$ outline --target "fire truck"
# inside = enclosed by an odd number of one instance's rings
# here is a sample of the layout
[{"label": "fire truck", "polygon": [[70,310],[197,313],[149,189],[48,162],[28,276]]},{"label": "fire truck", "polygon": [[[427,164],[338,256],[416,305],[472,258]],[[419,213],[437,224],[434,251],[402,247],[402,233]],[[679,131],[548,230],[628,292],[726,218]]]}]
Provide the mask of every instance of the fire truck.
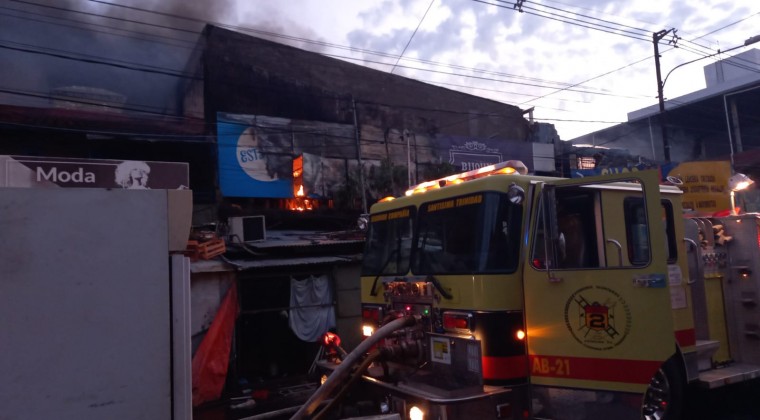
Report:
[{"label": "fire truck", "polygon": [[324,383],[294,417],[324,418],[347,392],[373,402],[382,413],[395,413],[403,419],[679,419],[684,405],[684,394],[689,385],[711,389],[760,377],[760,286],[755,273],[760,272],[760,235],[758,214],[703,218],[684,216],[679,187],[662,183],[656,170],[574,179],[562,179],[529,175],[521,161],[507,162],[426,182],[409,189],[403,197],[383,199],[371,207],[361,279],[362,328],[365,339],[351,354],[337,352],[318,364],[330,374],[322,378]]}]

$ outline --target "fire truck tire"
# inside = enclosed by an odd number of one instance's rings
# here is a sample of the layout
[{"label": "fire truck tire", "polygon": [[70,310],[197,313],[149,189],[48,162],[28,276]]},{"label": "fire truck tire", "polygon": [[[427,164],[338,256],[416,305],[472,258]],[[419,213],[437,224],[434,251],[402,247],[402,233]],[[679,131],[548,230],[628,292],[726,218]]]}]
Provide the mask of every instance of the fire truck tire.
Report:
[{"label": "fire truck tire", "polygon": [[667,360],[658,371],[654,375],[646,392],[642,406],[642,420],[680,420],[684,402],[685,385],[684,374],[678,364],[676,356]]}]

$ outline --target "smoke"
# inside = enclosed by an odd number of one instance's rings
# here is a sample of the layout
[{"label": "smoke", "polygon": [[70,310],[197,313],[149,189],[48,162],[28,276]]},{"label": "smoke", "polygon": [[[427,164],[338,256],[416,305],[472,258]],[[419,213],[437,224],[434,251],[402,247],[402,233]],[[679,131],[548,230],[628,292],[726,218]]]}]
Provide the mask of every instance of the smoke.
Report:
[{"label": "smoke", "polygon": [[[125,97],[125,102],[112,104],[115,109],[139,110],[159,114],[177,114],[179,86],[191,78],[196,64],[189,61],[198,45],[203,28],[209,23],[244,32],[243,26],[254,29],[250,34],[264,38],[263,32],[286,33],[294,37],[290,40],[269,36],[272,40],[311,50],[320,49],[319,45],[297,40],[317,38],[314,33],[291,22],[276,18],[276,13],[262,15],[250,10],[241,13],[239,9],[244,3],[233,0],[169,1],[147,0],[39,0],[35,2],[10,2],[0,15],[0,62],[7,63],[0,68],[0,102],[31,106],[50,106],[53,102],[50,95],[71,92],[90,92],[102,100]],[[90,102],[91,98],[79,98],[80,102]]]}]

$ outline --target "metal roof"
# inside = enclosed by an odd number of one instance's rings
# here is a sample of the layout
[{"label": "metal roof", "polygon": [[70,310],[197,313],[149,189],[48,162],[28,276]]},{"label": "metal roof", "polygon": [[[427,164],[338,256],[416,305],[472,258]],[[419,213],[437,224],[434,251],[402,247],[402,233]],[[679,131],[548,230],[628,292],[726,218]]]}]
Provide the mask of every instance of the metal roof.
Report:
[{"label": "metal roof", "polygon": [[332,245],[355,244],[360,244],[364,242],[365,238],[364,233],[353,231],[322,232],[291,230],[267,230],[266,235],[266,240],[262,241],[251,241],[244,243],[248,247],[259,250],[288,247],[308,247]]},{"label": "metal roof", "polygon": [[304,266],[322,264],[348,263],[361,261],[362,254],[354,254],[352,255],[344,255],[322,256],[291,258],[269,259],[233,259],[220,256],[211,260],[199,260],[191,263],[191,273],[207,273],[220,272],[239,271],[258,268],[270,268]]},{"label": "metal roof", "polygon": [[[267,268],[288,267],[357,262],[362,260],[361,246],[364,242],[364,233],[355,231],[320,232],[314,231],[288,230],[267,230],[265,241],[254,241],[228,244],[226,253],[212,260],[202,260],[194,261],[191,265],[191,273],[235,271],[257,268]],[[350,247],[338,247],[331,250],[328,246],[350,245]],[[287,249],[295,249],[288,254]],[[235,250],[240,252],[230,252]]]}]

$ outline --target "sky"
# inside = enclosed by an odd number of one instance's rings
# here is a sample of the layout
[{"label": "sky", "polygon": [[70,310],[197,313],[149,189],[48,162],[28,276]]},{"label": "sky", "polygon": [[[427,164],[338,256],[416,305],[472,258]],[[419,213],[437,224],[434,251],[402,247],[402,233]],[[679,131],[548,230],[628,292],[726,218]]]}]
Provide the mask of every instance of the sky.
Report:
[{"label": "sky", "polygon": [[[103,25],[90,27],[102,39],[119,26],[123,36],[148,39],[139,33],[159,34],[162,45],[177,44],[177,57],[188,54],[203,22],[209,22],[387,72],[528,109],[533,107],[535,120],[554,124],[561,139],[566,140],[626,121],[628,113],[657,103],[657,85],[652,34],[664,31],[659,47],[665,98],[675,98],[705,87],[703,67],[715,60],[746,51],[753,46],[734,49],[752,36],[760,35],[760,4],[755,0],[707,0],[696,2],[674,0],[545,0],[514,2],[491,0],[298,0],[282,1],[260,0],[58,0],[0,0],[0,47],[11,45],[0,53],[15,54],[11,65],[0,69],[0,103],[3,99],[3,71],[32,81],[36,77],[28,53],[17,48],[56,48],[56,40],[37,38],[42,31],[25,32],[33,19],[38,26],[44,15],[71,18],[69,25],[82,26],[77,21]],[[92,50],[94,43],[74,37],[74,51],[117,60],[119,52],[106,49]],[[131,59],[165,68],[177,67],[170,59],[172,54],[155,57],[147,40],[144,57]],[[118,16],[121,20],[108,20],[102,16]]]}]

